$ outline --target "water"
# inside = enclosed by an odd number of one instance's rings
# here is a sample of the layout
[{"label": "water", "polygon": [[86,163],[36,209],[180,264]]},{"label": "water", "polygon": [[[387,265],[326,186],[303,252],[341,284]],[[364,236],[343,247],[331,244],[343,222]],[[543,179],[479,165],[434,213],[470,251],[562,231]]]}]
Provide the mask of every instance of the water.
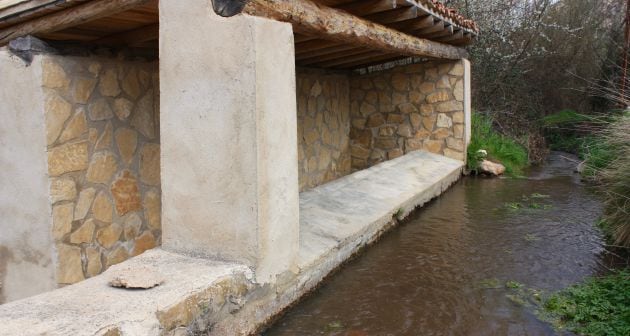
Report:
[{"label": "water", "polygon": [[[573,172],[574,165],[559,153],[553,153],[545,166],[531,171],[526,179],[503,179],[465,178],[440,197],[412,215],[408,221],[388,234],[333,276],[312,295],[290,310],[264,334],[268,336],[291,335],[555,335],[555,331],[547,324],[536,319],[531,288],[547,292],[559,289],[602,271],[605,258],[602,236],[593,225],[601,213],[601,204]],[[507,288],[508,280],[524,285],[521,289]]]}]

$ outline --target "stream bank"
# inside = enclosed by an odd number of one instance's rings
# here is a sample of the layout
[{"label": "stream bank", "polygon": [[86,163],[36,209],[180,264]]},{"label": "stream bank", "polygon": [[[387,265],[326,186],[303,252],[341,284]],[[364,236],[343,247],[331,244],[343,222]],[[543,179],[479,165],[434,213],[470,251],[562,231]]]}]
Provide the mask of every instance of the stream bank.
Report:
[{"label": "stream bank", "polygon": [[[529,298],[561,289],[607,270],[610,257],[605,251],[605,241],[600,231],[593,225],[602,213],[602,204],[574,171],[574,164],[565,154],[556,152],[550,155],[545,165],[529,169],[526,178],[465,178],[440,197],[413,214],[407,222],[391,232],[357,258],[349,263],[313,294],[284,315],[264,335],[416,335],[420,332],[424,335],[553,335],[557,333],[549,324],[538,319]],[[531,295],[522,297],[526,289]]]}]

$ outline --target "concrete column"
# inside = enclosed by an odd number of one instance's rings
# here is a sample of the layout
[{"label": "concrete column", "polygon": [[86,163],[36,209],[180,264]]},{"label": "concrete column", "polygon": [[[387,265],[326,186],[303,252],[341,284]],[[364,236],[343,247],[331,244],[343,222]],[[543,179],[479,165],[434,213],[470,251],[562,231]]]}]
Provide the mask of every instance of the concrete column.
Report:
[{"label": "concrete column", "polygon": [[0,189],[0,304],[50,290],[56,287],[53,251],[52,223],[47,170],[45,101],[42,86],[42,69],[39,57],[29,67],[17,57],[13,56],[5,49],[0,49],[0,120]]},{"label": "concrete column", "polygon": [[215,15],[210,0],[161,0],[160,5],[160,82],[161,158],[163,247],[172,251],[244,263],[253,268],[258,282],[272,282],[275,275],[295,269],[298,249],[299,222],[295,74],[292,28],[289,24],[243,15],[227,18]]},{"label": "concrete column", "polygon": [[[465,59],[462,60],[464,67],[464,111],[465,133],[464,137],[465,141],[465,147],[466,149],[471,140],[471,120],[472,116],[471,97],[471,65],[469,60]],[[466,158],[466,153],[464,153],[464,154]]]}]

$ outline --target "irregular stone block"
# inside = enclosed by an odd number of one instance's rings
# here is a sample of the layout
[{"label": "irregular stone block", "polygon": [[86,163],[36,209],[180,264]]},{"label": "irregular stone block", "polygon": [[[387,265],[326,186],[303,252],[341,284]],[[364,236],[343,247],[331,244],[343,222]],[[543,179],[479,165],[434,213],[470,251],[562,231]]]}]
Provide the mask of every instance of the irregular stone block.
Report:
[{"label": "irregular stone block", "polygon": [[73,117],[68,122],[59,139],[61,143],[78,138],[87,132],[87,125],[84,108],[77,108],[77,109]]},{"label": "irregular stone block", "polygon": [[73,215],[74,203],[67,203],[65,204],[53,206],[52,213],[53,226],[52,231],[53,238],[56,240],[61,240],[63,236],[70,232],[72,228]]},{"label": "irregular stone block", "polygon": [[156,241],[154,235],[150,231],[146,231],[134,240],[134,247],[132,253],[133,256],[139,255],[145,251],[156,247]]},{"label": "irregular stone block", "polygon": [[87,247],[86,250],[87,264],[86,271],[88,277],[92,277],[101,273],[102,266],[101,255],[100,250],[96,247]]},{"label": "irregular stone block", "polygon": [[84,141],[80,142],[66,144],[52,148],[48,153],[48,171],[50,176],[58,176],[67,172],[78,171],[86,169],[88,165],[88,141]]},{"label": "irregular stone block", "polygon": [[124,121],[129,117],[133,109],[134,103],[129,100],[125,98],[117,98],[114,102],[114,112],[118,118],[119,120]]},{"label": "irregular stone block", "polygon": [[142,89],[137,75],[137,71],[135,68],[131,68],[127,74],[124,78],[122,82],[122,87],[124,92],[134,99],[136,99],[140,96]]},{"label": "irregular stone block", "polygon": [[128,165],[130,164],[134,156],[136,150],[137,144],[137,134],[134,130],[127,128],[121,128],[116,131],[115,136],[117,146],[123,162]]},{"label": "irregular stone block", "polygon": [[447,157],[458,160],[463,161],[464,161],[464,154],[461,152],[453,150],[449,148],[445,148],[444,151],[444,155]]},{"label": "irregular stone block", "polygon": [[76,198],[77,194],[76,184],[73,179],[69,178],[52,178],[50,184],[50,189],[51,203],[56,203],[60,201],[64,201],[73,200]]},{"label": "irregular stone block", "polygon": [[114,173],[117,171],[118,165],[116,158],[112,153],[108,151],[98,152],[93,155],[88,168],[86,176],[87,181],[94,183],[101,183],[105,184],[109,182]]},{"label": "irregular stone block", "polygon": [[75,79],[74,85],[73,96],[76,103],[84,104],[87,103],[95,87],[97,82],[94,78],[79,77]]},{"label": "irregular stone block", "polygon": [[153,102],[153,93],[150,89],[149,92],[144,95],[137,104],[135,109],[134,114],[131,120],[131,125],[136,129],[142,134],[149,139],[154,139],[156,135],[155,132],[155,124],[153,118],[153,112],[154,107]]},{"label": "irregular stone block", "polygon": [[104,192],[100,192],[95,199],[92,206],[92,214],[94,218],[102,222],[111,223],[113,216],[113,207],[110,201],[107,196]]},{"label": "irregular stone block", "polygon": [[102,75],[100,79],[99,86],[99,91],[103,96],[114,97],[118,96],[120,93],[120,88],[118,83],[118,79],[117,72],[113,69],[107,69]]},{"label": "irregular stone block", "polygon": [[57,244],[57,282],[61,284],[72,284],[80,281],[84,279],[84,276],[82,268],[81,252],[80,248],[63,244]]},{"label": "irregular stone block", "polygon": [[445,141],[441,140],[424,140],[423,145],[423,149],[432,153],[434,153],[438,154],[442,152],[442,147]]},{"label": "irregular stone block", "polygon": [[112,148],[113,131],[113,127],[111,122],[108,122],[105,127],[102,133],[98,139],[95,144],[94,150],[96,151],[104,149],[108,149]]},{"label": "irregular stone block", "polygon": [[142,147],[140,155],[140,178],[143,184],[156,186],[160,185],[160,144],[147,143]]},{"label": "irregular stone block", "polygon": [[458,102],[454,100],[450,100],[452,101],[445,102],[438,104],[437,104],[436,108],[437,112],[442,112],[442,113],[446,112],[459,111],[463,110],[462,102]]},{"label": "irregular stone block", "polygon": [[462,139],[448,138],[446,140],[447,147],[459,151],[464,151],[464,143]]},{"label": "irregular stone block", "polygon": [[440,102],[447,101],[451,98],[450,97],[447,91],[440,91],[427,95],[426,101],[429,103],[435,103]]},{"label": "irregular stone block", "polygon": [[74,220],[84,219],[91,206],[97,191],[93,188],[87,188],[82,190],[81,190],[76,206],[74,210]]},{"label": "irregular stone block", "polygon": [[406,103],[398,105],[398,109],[401,113],[406,114],[408,114],[418,112],[417,108],[412,104],[410,103]]},{"label": "irregular stone block", "polygon": [[113,112],[111,107],[108,101],[104,98],[99,98],[93,103],[88,106],[88,112],[90,120],[95,121],[107,120],[113,117]]},{"label": "irregular stone block", "polygon": [[136,178],[132,174],[129,170],[124,170],[116,180],[112,184],[111,191],[115,204],[116,211],[119,216],[123,216],[129,212],[139,210],[142,208],[140,194]]},{"label": "irregular stone block", "polygon": [[64,69],[58,64],[52,60],[48,58],[44,58],[42,62],[42,78],[43,86],[47,88],[56,89],[65,89],[69,87],[70,81]]},{"label": "irregular stone block", "polygon": [[75,244],[87,243],[92,242],[94,230],[95,230],[95,225],[93,219],[88,219],[76,230],[70,236],[70,243]]},{"label": "irregular stone block", "polygon": [[129,257],[129,253],[124,247],[120,246],[106,256],[106,268],[108,268],[113,265],[117,264],[128,259]]},{"label": "irregular stone block", "polygon": [[[123,227],[125,239],[129,241],[135,239],[140,231],[142,225],[142,221],[140,217],[137,213],[132,213],[124,218],[123,223]],[[147,217],[146,204],[146,196],[145,199],[145,217]],[[159,224],[157,229],[160,229]],[[146,221],[149,221],[148,217]]]},{"label": "irregular stone block", "polygon": [[100,229],[97,233],[97,240],[101,246],[107,249],[111,248],[115,243],[119,241],[120,236],[123,231],[122,227],[118,223],[114,223],[104,228]]},{"label": "irregular stone block", "polygon": [[378,127],[382,125],[386,122],[384,117],[382,113],[376,113],[371,115],[370,115],[368,119],[367,120],[366,127],[369,128]]},{"label": "irregular stone block", "polygon": [[443,113],[439,113],[437,117],[437,127],[441,127],[448,128],[452,127],[453,123],[452,119],[447,115]]},{"label": "irregular stone block", "polygon": [[392,75],[392,77],[391,82],[394,89],[401,91],[407,91],[409,88],[409,78],[404,74],[400,73],[396,73]]},{"label": "irregular stone block", "polygon": [[59,96],[52,94],[50,94],[46,100],[45,104],[46,116],[46,132],[47,144],[49,145],[53,144],[61,132],[64,124],[71,114],[72,109],[72,105]]}]

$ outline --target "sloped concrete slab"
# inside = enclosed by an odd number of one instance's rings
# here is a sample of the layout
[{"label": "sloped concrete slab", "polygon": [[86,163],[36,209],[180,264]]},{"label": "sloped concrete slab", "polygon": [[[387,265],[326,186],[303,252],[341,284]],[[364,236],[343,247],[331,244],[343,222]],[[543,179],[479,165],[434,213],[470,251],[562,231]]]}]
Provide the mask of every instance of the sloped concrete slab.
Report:
[{"label": "sloped concrete slab", "polygon": [[410,211],[437,196],[460,177],[463,166],[463,162],[423,151],[417,151],[347,176],[300,194],[300,244],[299,267],[305,270],[311,268],[333,251],[342,249],[343,245],[353,243],[360,243],[362,236],[370,236],[385,228],[394,216],[406,216]]}]

